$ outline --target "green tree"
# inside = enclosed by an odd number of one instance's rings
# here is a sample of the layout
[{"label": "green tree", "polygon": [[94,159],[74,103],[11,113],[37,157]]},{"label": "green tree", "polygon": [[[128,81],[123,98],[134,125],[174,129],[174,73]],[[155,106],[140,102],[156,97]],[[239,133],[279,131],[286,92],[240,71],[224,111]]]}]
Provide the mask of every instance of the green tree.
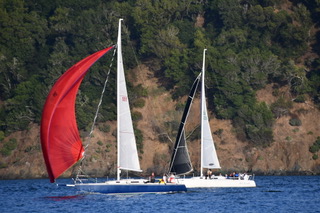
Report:
[{"label": "green tree", "polygon": [[216,43],[220,46],[227,46],[235,51],[241,50],[242,49],[246,46],[247,42],[248,33],[246,30],[242,29],[235,28],[227,31],[223,30],[222,31],[217,39]]},{"label": "green tree", "polygon": [[14,91],[15,95],[12,99],[7,100],[7,104],[4,108],[6,115],[5,126],[6,124],[6,130],[11,132],[12,131],[23,130],[27,128],[28,124],[34,122],[39,123],[43,104],[44,104],[45,91],[44,86],[41,82],[40,78],[36,78],[36,76],[30,79],[29,80],[19,84]]},{"label": "green tree", "polygon": [[156,36],[154,41],[151,45],[152,51],[161,59],[165,60],[172,52],[181,51],[187,47],[181,43],[178,37],[179,29],[173,26],[168,26],[166,29],[160,30],[158,34]]},{"label": "green tree", "polygon": [[141,0],[137,0],[133,7],[132,15],[134,22],[135,29],[137,30],[137,36],[139,37],[140,45],[140,53],[148,55],[156,52],[150,51],[154,45],[156,41],[155,39],[159,31],[165,28],[167,25],[176,20],[180,20],[184,16],[190,13],[198,13],[198,8],[197,4],[192,4],[199,2],[193,0],[179,1],[163,0],[155,1]]},{"label": "green tree", "polygon": [[44,66],[43,60],[39,60],[46,56],[45,39],[48,33],[46,20],[39,16],[36,12],[27,10],[24,5],[24,1],[20,0],[9,1],[3,0],[0,6],[0,25],[1,29],[0,36],[0,51],[1,61],[0,70],[1,98],[6,99],[12,97],[14,90],[18,84],[35,74],[39,74]]},{"label": "green tree", "polygon": [[240,28],[243,24],[243,11],[245,11],[245,9],[240,3],[240,1],[228,0],[219,0],[217,1],[212,1],[211,3],[211,7],[214,11],[218,13],[221,20],[223,24],[223,27],[227,29],[236,28]]},{"label": "green tree", "polygon": [[247,14],[246,13],[247,17],[246,18],[248,23],[252,28],[260,30],[264,29],[266,25],[266,18],[265,16],[263,7],[260,5],[256,5],[252,7],[251,7]]},{"label": "green tree", "polygon": [[319,94],[320,88],[320,69],[316,69],[318,70],[313,70],[310,74],[308,80],[309,78],[309,84],[311,88],[310,92],[309,92],[312,97],[314,102],[319,106],[320,106],[320,92]]},{"label": "green tree", "polygon": [[243,134],[253,143],[258,146],[268,146],[273,140],[273,134],[272,130],[273,120],[273,115],[271,111],[266,104],[263,102],[253,105],[243,105],[237,112],[237,116],[234,120],[234,124],[238,134],[243,135]]},{"label": "green tree", "polygon": [[241,68],[241,76],[247,83],[251,85],[253,89],[262,89],[267,83],[270,76],[278,72],[280,67],[280,63],[276,56],[269,51],[264,51],[257,48],[251,48],[253,49],[248,49],[241,52],[239,57],[239,61]]},{"label": "green tree", "polygon": [[187,94],[188,89],[187,89],[191,82],[187,72],[186,71],[188,68],[188,62],[187,64],[188,59],[187,50],[184,50],[180,51],[176,49],[171,51],[170,57],[168,57],[164,63],[165,69],[165,76],[173,81],[172,82],[171,88],[174,85],[179,85],[179,87],[177,91],[176,90],[178,96]]}]

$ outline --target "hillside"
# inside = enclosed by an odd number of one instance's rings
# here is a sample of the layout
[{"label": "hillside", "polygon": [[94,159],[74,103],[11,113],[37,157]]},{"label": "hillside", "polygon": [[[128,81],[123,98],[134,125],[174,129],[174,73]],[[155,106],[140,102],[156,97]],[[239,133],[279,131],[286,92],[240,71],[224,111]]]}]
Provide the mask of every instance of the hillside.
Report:
[{"label": "hillside", "polygon": [[[320,138],[319,128],[320,90],[320,9],[320,3],[316,1],[285,0],[281,1],[201,1],[187,0],[178,2],[165,0],[153,1],[138,0],[122,1],[53,1],[49,4],[45,1],[4,0],[0,6],[0,167],[0,178],[41,178],[47,176],[41,152],[39,137],[39,128],[44,101],[55,81],[77,61],[115,43],[117,35],[119,18],[123,18],[122,33],[122,50],[135,129],[143,176],[154,170],[157,174],[166,172],[187,95],[194,80],[201,70],[203,49],[207,49],[206,62],[206,93],[212,131],[222,170],[215,172],[247,171],[259,174],[319,174]],[[98,118],[98,122],[90,141],[82,169],[94,176],[115,176],[116,131],[115,68],[111,51],[96,62],[82,81],[76,103],[76,113],[78,128],[85,145],[89,143],[88,135],[107,72],[111,71],[108,87]],[[190,113],[186,130],[189,150],[197,174],[199,166],[199,97],[196,97]],[[63,174],[69,177],[77,172],[78,164]]]},{"label": "hillside", "polygon": [[[276,120],[274,127],[274,142],[267,148],[257,148],[252,146],[247,142],[238,141],[230,120],[222,120],[216,119],[214,113],[210,115],[212,132],[223,130],[221,134],[213,134],[218,155],[223,172],[238,171],[250,171],[257,174],[279,175],[290,174],[320,174],[320,159],[313,160],[309,148],[316,139],[320,130],[318,123],[320,119],[320,111],[309,101],[305,103],[295,103],[290,112],[299,116],[303,125],[296,127],[289,125],[290,116],[284,116]],[[174,141],[174,136],[170,136],[171,142],[164,143],[159,141],[159,134],[171,134],[164,129],[165,123],[174,120],[180,120],[183,111],[176,111],[174,106],[178,103],[173,101],[169,92],[163,92],[156,79],[144,64],[131,72],[136,75],[129,78],[136,79],[135,83],[144,85],[153,96],[148,96],[144,109],[134,109],[143,113],[143,119],[138,122],[138,128],[142,130],[144,138],[143,142],[144,146],[143,152],[140,156],[141,167],[144,171],[143,175],[148,175],[152,170],[160,174],[166,170],[171,156],[169,149]],[[46,178],[46,171],[40,146],[39,133],[39,125],[31,124],[28,131],[16,132],[4,140],[7,141],[11,138],[16,138],[19,142],[17,149],[8,157],[3,157],[1,161],[0,178],[8,179],[15,178]],[[110,122],[111,129],[108,133],[100,132],[97,127],[90,142],[84,166],[84,170],[93,176],[104,177],[115,175],[116,145],[115,138],[111,135],[115,128],[115,122]],[[266,88],[257,92],[257,99],[265,102],[269,105],[277,99],[272,94],[272,85],[268,85]],[[196,171],[199,166],[199,141],[195,140],[188,143],[192,161]],[[187,128],[190,132],[198,125],[199,119],[196,113],[199,109],[199,101],[195,100],[189,119],[191,124]],[[76,173],[78,166],[76,165],[63,175],[67,177]],[[102,141],[104,145],[99,145],[98,141]],[[178,101],[183,103],[185,97]],[[155,131],[162,128],[163,132]],[[1,149],[4,143],[1,143],[0,148]],[[284,86],[283,91],[287,90]]]}]

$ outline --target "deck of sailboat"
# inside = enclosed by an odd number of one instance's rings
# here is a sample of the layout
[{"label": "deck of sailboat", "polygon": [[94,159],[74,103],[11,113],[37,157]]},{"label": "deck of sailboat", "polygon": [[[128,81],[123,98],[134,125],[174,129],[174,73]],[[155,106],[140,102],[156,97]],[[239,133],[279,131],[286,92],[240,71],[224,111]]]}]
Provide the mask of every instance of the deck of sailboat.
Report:
[{"label": "deck of sailboat", "polygon": [[256,187],[256,183],[255,182],[252,178],[251,176],[247,178],[243,179],[239,178],[229,178],[222,176],[214,176],[210,178],[201,177],[183,178],[179,178],[179,183],[184,184],[185,184],[187,188],[218,188],[239,187],[244,187],[242,188],[249,187]]}]

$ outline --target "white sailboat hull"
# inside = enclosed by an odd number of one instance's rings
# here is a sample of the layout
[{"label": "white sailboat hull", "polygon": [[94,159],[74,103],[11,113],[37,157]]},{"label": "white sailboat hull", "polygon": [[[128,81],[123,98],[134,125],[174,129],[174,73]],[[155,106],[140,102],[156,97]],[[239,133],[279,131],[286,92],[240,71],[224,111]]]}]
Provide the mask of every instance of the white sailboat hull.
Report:
[{"label": "white sailboat hull", "polygon": [[[187,174],[192,171],[192,165],[189,170],[185,169],[187,165],[191,165],[190,159],[186,147],[186,141],[184,128],[187,121],[188,114],[198,85],[200,76],[201,76],[201,108],[200,112],[201,124],[201,154],[200,159],[201,163],[200,168],[200,177],[178,179],[179,183],[185,184],[187,188],[199,188],[222,187],[256,187],[255,182],[250,175],[245,174],[241,174],[241,177],[233,178],[221,176],[213,176],[207,179],[203,177],[203,169],[221,169],[221,168],[216,151],[209,121],[209,116],[207,110],[205,90],[205,55],[206,49],[204,49],[203,56],[203,62],[202,71],[196,79],[192,87],[184,110],[176,140],[174,153],[171,159],[169,173],[176,174],[176,175]],[[182,147],[185,147],[184,152],[180,151],[181,152],[175,151]],[[181,146],[181,142],[183,142],[183,146]]]},{"label": "white sailboat hull", "polygon": [[178,179],[180,184],[184,184],[188,188],[219,188],[238,187],[256,187],[256,184],[254,180],[248,179],[244,180],[239,178],[235,179],[229,179],[225,177],[221,176],[214,176],[210,179],[205,179],[205,177],[182,178]]}]

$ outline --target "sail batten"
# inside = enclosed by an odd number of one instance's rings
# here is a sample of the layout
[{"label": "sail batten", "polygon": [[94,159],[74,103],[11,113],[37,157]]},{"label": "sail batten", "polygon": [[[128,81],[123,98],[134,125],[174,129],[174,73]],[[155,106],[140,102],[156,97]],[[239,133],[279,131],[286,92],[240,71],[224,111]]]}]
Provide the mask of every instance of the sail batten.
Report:
[{"label": "sail batten", "polygon": [[140,169],[134,169],[130,168],[120,167],[121,170],[124,170],[138,172],[142,172],[142,170]]},{"label": "sail batten", "polygon": [[41,134],[41,144],[44,158],[50,180],[52,182],[64,172],[82,158],[84,154],[84,150],[77,126],[75,112],[75,106],[76,96],[80,85],[85,75],[89,69],[96,61],[113,48],[113,46],[97,52],[83,59],[69,69],[59,78],[50,91],[48,95],[43,109],[40,134]]}]

